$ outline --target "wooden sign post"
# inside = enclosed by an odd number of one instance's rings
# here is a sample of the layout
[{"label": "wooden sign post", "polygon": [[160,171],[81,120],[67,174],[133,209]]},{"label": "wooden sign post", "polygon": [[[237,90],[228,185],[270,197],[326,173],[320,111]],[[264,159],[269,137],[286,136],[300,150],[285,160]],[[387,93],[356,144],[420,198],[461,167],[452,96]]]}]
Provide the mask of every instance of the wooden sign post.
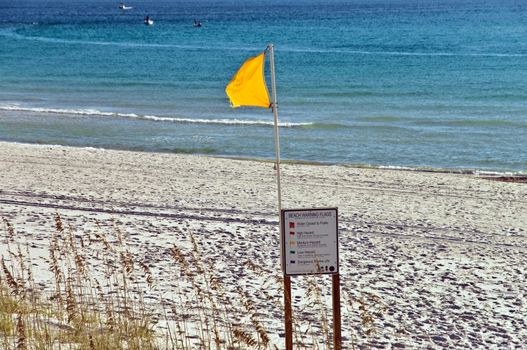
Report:
[{"label": "wooden sign post", "polygon": [[334,350],[342,350],[341,333],[340,292],[339,257],[338,252],[338,208],[315,208],[313,209],[281,209],[281,218],[282,266],[284,274],[284,302],[286,350],[293,350],[291,276],[297,275],[332,274],[333,331],[334,337]]},{"label": "wooden sign post", "polygon": [[332,296],[333,314],[333,318],[334,350],[342,350],[341,324],[340,295],[340,275],[341,274],[337,273],[332,275]]}]

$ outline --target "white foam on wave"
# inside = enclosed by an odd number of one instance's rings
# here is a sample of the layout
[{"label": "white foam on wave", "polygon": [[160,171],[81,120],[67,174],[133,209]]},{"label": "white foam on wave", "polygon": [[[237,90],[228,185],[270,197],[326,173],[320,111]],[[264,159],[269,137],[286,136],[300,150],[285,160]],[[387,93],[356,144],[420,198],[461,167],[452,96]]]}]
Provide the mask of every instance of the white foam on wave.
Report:
[{"label": "white foam on wave", "polygon": [[[0,110],[8,111],[40,113],[45,114],[57,114],[62,115],[85,116],[116,117],[154,121],[155,122],[167,122],[183,124],[211,124],[231,126],[267,126],[271,127],[275,125],[272,120],[252,120],[230,119],[197,119],[172,117],[149,115],[141,115],[133,113],[106,112],[93,109],[70,109],[48,108],[26,107],[15,105],[0,105]],[[279,127],[290,128],[306,126],[310,126],[314,123],[302,123],[280,122]]]},{"label": "white foam on wave", "polygon": [[256,51],[261,49],[261,47],[218,47],[198,45],[167,44],[159,43],[145,43],[137,42],[115,41],[102,41],[82,40],[58,38],[41,36],[22,35],[12,30],[0,30],[0,35],[21,40],[26,40],[60,44],[88,45],[105,46],[114,46],[132,48],[173,48],[187,50],[219,50],[252,51]]},{"label": "white foam on wave", "polygon": [[362,55],[396,56],[431,56],[462,57],[527,57],[527,54],[523,53],[507,53],[485,52],[423,52],[415,51],[417,52],[407,51],[381,51],[357,50],[341,48],[281,48],[281,51],[297,52],[302,53],[338,53]]},{"label": "white foam on wave", "polygon": [[108,112],[104,112],[93,109],[69,109],[47,108],[23,107],[16,105],[0,105],[0,110],[9,111],[29,112],[40,113],[60,114],[83,115],[92,115],[109,116],[116,115],[116,113]]},{"label": "white foam on wave", "polygon": [[[260,50],[262,47],[246,47],[189,45],[173,44],[125,42],[79,40],[47,37],[22,35],[13,31],[5,31],[0,31],[0,35],[7,36],[18,39],[29,40],[53,43],[87,45],[115,46],[144,48],[148,47],[153,48],[174,48],[186,50],[216,50],[253,51]],[[527,57],[527,53],[510,53],[488,52],[428,52],[396,51],[381,51],[357,50],[341,48],[314,48],[292,47],[283,47],[279,50],[286,52],[311,53],[337,53],[363,55],[396,56],[417,56],[430,57],[434,56],[445,57]]]}]

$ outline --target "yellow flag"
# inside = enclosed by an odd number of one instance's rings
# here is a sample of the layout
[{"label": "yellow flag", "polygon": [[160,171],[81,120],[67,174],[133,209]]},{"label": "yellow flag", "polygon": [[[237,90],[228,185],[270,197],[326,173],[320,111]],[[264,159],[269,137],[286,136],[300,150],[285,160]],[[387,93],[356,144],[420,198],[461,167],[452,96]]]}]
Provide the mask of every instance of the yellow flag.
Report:
[{"label": "yellow flag", "polygon": [[226,88],[226,92],[231,102],[232,107],[249,106],[254,106],[268,108],[270,107],[270,101],[264,76],[265,51],[259,55],[246,60],[234,76]]}]

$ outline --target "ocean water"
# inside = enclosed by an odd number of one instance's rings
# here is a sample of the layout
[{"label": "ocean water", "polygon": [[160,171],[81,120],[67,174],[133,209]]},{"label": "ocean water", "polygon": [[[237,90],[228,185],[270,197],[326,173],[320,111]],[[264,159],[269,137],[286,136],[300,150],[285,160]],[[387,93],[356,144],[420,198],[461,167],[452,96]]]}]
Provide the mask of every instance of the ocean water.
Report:
[{"label": "ocean water", "polygon": [[[302,0],[291,1],[227,0],[128,0],[131,10],[121,11],[116,0],[0,0],[0,140],[18,142],[161,152],[190,153],[237,157],[274,158],[272,111],[259,108],[230,108],[224,89],[242,62],[264,50],[268,43],[274,43],[282,155],[283,159],[398,167],[466,169],[506,172],[527,172],[527,2],[518,0]],[[155,21],[154,26],[143,26],[143,16],[148,15]],[[194,18],[202,21],[202,28],[193,28]]]}]

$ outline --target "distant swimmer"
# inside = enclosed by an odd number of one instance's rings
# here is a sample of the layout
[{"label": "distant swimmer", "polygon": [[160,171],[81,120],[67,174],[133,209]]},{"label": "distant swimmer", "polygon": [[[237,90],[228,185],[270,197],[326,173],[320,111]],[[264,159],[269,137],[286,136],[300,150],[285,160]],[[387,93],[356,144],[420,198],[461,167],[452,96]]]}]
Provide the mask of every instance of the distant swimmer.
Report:
[{"label": "distant swimmer", "polygon": [[196,27],[202,27],[202,26],[201,22],[196,19],[195,18],[193,26]]},{"label": "distant swimmer", "polygon": [[147,15],[144,19],[144,23],[145,25],[149,25],[150,26],[154,24],[154,21],[148,16]]},{"label": "distant swimmer", "polygon": [[124,2],[122,2],[119,4],[119,8],[124,11],[125,10],[129,10],[133,8],[133,7],[126,6]]}]

